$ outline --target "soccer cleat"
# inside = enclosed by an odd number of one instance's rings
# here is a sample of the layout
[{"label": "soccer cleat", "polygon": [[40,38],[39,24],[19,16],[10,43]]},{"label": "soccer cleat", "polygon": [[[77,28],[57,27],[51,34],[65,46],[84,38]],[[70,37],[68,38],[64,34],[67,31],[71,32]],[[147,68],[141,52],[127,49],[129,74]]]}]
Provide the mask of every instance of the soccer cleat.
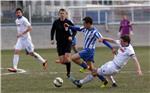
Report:
[{"label": "soccer cleat", "polygon": [[74,80],[73,83],[79,88],[80,88],[82,87],[82,83],[81,85],[80,80]]},{"label": "soccer cleat", "polygon": [[43,68],[45,71],[48,67],[48,64],[47,59],[43,64]]},{"label": "soccer cleat", "polygon": [[70,73],[68,73],[66,74],[67,78],[70,78]]},{"label": "soccer cleat", "polygon": [[13,68],[8,68],[8,71],[11,72],[17,72],[17,70]]},{"label": "soccer cleat", "polygon": [[101,85],[101,88],[105,88],[107,86],[108,82],[106,79],[104,82],[103,80],[103,85]]},{"label": "soccer cleat", "polygon": [[116,83],[114,83],[113,82],[112,87],[118,87]]},{"label": "soccer cleat", "polygon": [[84,73],[86,70],[87,69],[81,68],[79,71],[82,73]]}]

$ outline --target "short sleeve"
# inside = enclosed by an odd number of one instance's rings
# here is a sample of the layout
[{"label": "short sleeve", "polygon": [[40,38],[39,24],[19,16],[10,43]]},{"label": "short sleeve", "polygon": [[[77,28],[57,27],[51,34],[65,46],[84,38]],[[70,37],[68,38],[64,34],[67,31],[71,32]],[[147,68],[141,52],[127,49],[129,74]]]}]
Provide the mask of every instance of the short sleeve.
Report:
[{"label": "short sleeve", "polygon": [[100,38],[104,37],[98,32],[95,32],[95,35],[97,39]]},{"label": "short sleeve", "polygon": [[133,47],[130,47],[128,50],[128,55],[130,56],[135,55],[135,51],[134,51]]},{"label": "short sleeve", "polygon": [[27,26],[31,26],[31,25],[28,20],[29,19],[24,18],[24,25]]}]

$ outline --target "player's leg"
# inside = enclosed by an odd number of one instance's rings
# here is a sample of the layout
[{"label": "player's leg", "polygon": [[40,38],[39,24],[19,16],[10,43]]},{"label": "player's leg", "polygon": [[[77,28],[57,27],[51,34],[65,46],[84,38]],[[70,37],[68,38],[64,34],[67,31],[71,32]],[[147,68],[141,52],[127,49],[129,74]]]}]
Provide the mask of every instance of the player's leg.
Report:
[{"label": "player's leg", "polygon": [[78,53],[78,50],[76,45],[72,45],[72,48],[75,53]]},{"label": "player's leg", "polygon": [[17,72],[17,68],[19,60],[19,54],[22,48],[22,43],[20,39],[18,39],[16,45],[15,44],[15,49],[13,59],[13,67],[8,69],[8,71],[13,72]]},{"label": "player's leg", "polygon": [[71,54],[69,53],[65,53],[64,58],[64,64],[66,65],[67,77],[70,77],[71,67],[71,59],[70,58]]},{"label": "player's leg", "polygon": [[41,63],[42,63],[44,69],[46,69],[48,65],[47,62],[47,60],[42,57],[36,52],[34,51],[34,47],[31,41],[30,40],[26,40],[25,45],[26,52],[27,50],[30,56],[31,55],[32,56],[39,61]]},{"label": "player's leg", "polygon": [[116,81],[115,80],[113,76],[111,75],[106,77],[112,82],[112,87],[117,87]]},{"label": "player's leg", "polygon": [[[118,72],[115,66],[114,67],[114,63],[111,61],[110,61],[106,63],[99,68],[98,69],[97,71],[98,75],[106,76],[110,76],[113,75]],[[105,84],[101,86],[102,87],[106,86],[105,85]],[[112,79],[113,79],[113,77],[109,77]]]},{"label": "player's leg", "polygon": [[81,61],[81,57],[80,57],[79,53],[75,53],[77,54],[73,54],[71,57],[71,60],[75,63],[81,66],[82,68],[87,69],[88,67],[88,65],[84,62]]}]

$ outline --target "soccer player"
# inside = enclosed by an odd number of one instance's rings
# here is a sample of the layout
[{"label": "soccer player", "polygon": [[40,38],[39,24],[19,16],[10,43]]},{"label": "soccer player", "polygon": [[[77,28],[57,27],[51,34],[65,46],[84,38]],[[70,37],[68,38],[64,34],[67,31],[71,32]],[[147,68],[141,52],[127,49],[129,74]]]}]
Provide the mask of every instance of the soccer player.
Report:
[{"label": "soccer player", "polygon": [[[102,35],[99,33],[97,29],[93,26],[93,22],[92,18],[88,17],[85,17],[83,20],[84,27],[82,28],[75,26],[70,26],[70,25],[66,23],[65,26],[66,27],[67,27],[73,31],[77,31],[84,32],[85,35],[84,40],[84,46],[83,50],[82,50],[77,53],[72,55],[71,57],[72,61],[81,66],[83,68],[79,70],[81,71],[79,72],[84,72],[85,69],[88,69],[93,72],[94,68],[94,58],[95,48],[96,40],[100,41],[101,42]],[[110,45],[104,40],[103,43],[107,46],[114,52],[114,48],[110,47],[112,46]],[[83,63],[80,59],[82,58],[84,61]],[[101,79],[104,77],[98,76]],[[107,80],[103,80],[104,82]]]},{"label": "soccer player", "polygon": [[124,15],[123,18],[120,23],[120,26],[118,35],[121,36],[125,35],[129,35],[129,36],[133,34],[133,29],[131,24],[126,15]]},{"label": "soccer player", "polygon": [[[113,83],[112,86],[115,87],[117,86],[116,82],[113,77],[113,75],[117,74],[127,63],[130,58],[132,58],[134,61],[138,75],[140,75],[141,77],[142,73],[141,68],[138,60],[136,56],[133,48],[131,44],[130,43],[130,39],[128,35],[124,35],[126,36],[121,36],[120,40],[115,40],[108,38],[104,38],[100,39],[103,41],[104,40],[117,44],[119,46],[118,53],[114,58],[113,60],[106,63],[99,68],[97,69],[95,69],[95,73],[97,73],[97,75],[107,76],[112,82]],[[74,83],[78,87],[80,88],[83,84],[90,82],[93,78],[93,76],[94,75],[90,74],[88,75],[83,79],[79,80],[75,80]],[[104,87],[105,87],[107,83],[104,85],[101,86]]]},{"label": "soccer player", "polygon": [[74,25],[71,21],[67,19],[67,13],[65,9],[60,9],[59,12],[59,18],[55,20],[52,26],[51,33],[51,43],[54,44],[54,33],[55,35],[55,36],[57,43],[56,42],[57,46],[57,50],[59,58],[60,59],[56,61],[61,61],[58,63],[61,63],[65,65],[66,65],[67,75],[67,77],[70,77],[70,73],[71,65],[70,61],[71,45],[72,37],[70,33],[71,32],[67,30],[69,29],[65,29],[64,24],[64,23],[68,23],[70,25]]},{"label": "soccer player", "polygon": [[22,49],[22,48],[26,48],[25,49],[28,55],[32,56],[41,62],[44,68],[45,69],[46,69],[48,64],[47,65],[47,60],[43,59],[39,54],[34,51],[34,47],[31,39],[30,33],[32,30],[31,24],[29,22],[26,17],[23,16],[23,10],[21,8],[17,8],[15,12],[16,12],[16,16],[17,18],[15,22],[16,22],[17,28],[17,33],[18,31],[17,36],[17,42],[15,46],[15,50],[13,60],[13,68],[9,68],[8,71],[13,72],[17,72],[17,67],[19,60],[19,54]]}]

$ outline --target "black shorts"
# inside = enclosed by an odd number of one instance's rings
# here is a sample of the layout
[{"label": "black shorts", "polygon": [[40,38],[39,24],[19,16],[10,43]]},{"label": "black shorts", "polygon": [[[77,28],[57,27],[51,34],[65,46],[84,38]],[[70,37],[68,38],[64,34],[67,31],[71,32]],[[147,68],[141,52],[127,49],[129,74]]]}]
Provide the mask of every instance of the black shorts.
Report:
[{"label": "black shorts", "polygon": [[71,42],[57,42],[57,51],[59,56],[64,55],[66,54],[64,53],[71,53]]}]

